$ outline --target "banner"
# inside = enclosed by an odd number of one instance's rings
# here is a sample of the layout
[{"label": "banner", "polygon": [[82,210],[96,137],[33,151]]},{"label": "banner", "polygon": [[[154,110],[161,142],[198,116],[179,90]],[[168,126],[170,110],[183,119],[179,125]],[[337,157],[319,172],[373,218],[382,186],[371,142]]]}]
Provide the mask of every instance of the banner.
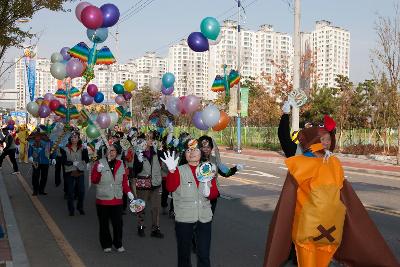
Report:
[{"label": "banner", "polygon": [[241,90],[241,100],[240,98],[241,104],[240,102],[241,110],[241,117],[247,117],[248,115],[248,104],[249,92],[249,88],[245,87],[242,87]]},{"label": "banner", "polygon": [[29,96],[30,101],[33,101],[35,97],[35,91],[36,71],[36,60],[32,58],[28,57],[25,57],[24,60],[25,60],[26,80],[26,88],[28,88]]},{"label": "banner", "polygon": [[234,87],[233,90],[230,90],[230,97],[229,106],[228,115],[231,117],[237,116],[237,95],[238,93],[236,87]]}]

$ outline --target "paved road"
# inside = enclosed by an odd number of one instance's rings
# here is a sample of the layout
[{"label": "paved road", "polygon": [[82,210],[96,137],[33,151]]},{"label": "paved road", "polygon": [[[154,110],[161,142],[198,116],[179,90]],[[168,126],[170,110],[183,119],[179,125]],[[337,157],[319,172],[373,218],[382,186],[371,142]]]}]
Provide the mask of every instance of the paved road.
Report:
[{"label": "paved road", "polygon": [[[246,169],[230,179],[221,178],[223,198],[219,199],[216,215],[213,222],[212,253],[211,254],[213,266],[221,266],[244,267],[261,266],[263,259],[268,225],[287,171],[283,165],[267,163],[260,160],[240,160],[226,157],[222,160],[228,164],[241,163],[246,164]],[[88,191],[85,204],[86,216],[69,217],[63,195],[62,188],[55,188],[53,175],[54,169],[51,167],[47,189],[49,195],[38,197],[45,209],[62,232],[65,238],[86,266],[176,266],[176,250],[173,221],[163,214],[161,218],[161,229],[166,234],[166,238],[162,240],[151,238],[148,229],[146,238],[139,238],[136,234],[136,217],[132,214],[124,215],[124,245],[128,252],[120,254],[115,252],[106,256],[101,250],[97,236],[98,228],[94,202],[95,198],[93,187]],[[68,266],[68,262],[54,240],[47,227],[32,204],[30,196],[22,189],[20,181],[14,176],[5,174],[12,172],[10,168],[4,164],[3,173],[28,255],[32,266]],[[400,178],[391,176],[383,177],[372,175],[350,173],[346,174],[364,203],[378,207],[383,207],[387,210],[383,212],[370,211],[371,216],[396,255],[400,260],[400,232],[397,227],[400,223],[400,216],[388,210],[399,210],[400,196]],[[30,184],[30,167],[26,165],[21,168],[25,180]],[[148,216],[147,223],[151,223]]]}]

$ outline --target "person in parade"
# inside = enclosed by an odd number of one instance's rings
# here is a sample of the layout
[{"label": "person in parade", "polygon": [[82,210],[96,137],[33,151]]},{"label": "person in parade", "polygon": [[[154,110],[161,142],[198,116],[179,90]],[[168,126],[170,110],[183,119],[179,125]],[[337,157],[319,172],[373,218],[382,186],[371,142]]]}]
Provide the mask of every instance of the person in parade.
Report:
[{"label": "person in parade", "polygon": [[[123,230],[123,223],[122,219],[123,203],[122,197],[125,192],[131,201],[135,198],[134,197],[128,184],[128,175],[123,163],[118,157],[121,152],[121,147],[117,144],[111,144],[107,150],[106,158],[100,158],[93,166],[91,178],[91,182],[96,185],[96,203],[97,215],[100,229],[99,233],[100,243],[102,248],[105,253],[108,253],[112,251],[112,245],[119,252],[124,252],[125,250],[122,244]],[[110,221],[113,229],[113,236],[111,236],[109,227]]]},{"label": "person in parade", "polygon": [[6,126],[2,128],[0,139],[2,143],[5,143],[2,154],[0,156],[0,169],[2,169],[2,164],[5,157],[8,156],[13,166],[13,173],[11,174],[15,174],[19,173],[18,165],[16,159],[16,152],[17,146],[16,146],[14,137],[13,137],[11,132],[8,128],[8,126]]},{"label": "person in parade", "polygon": [[169,171],[166,181],[166,186],[168,191],[172,192],[174,202],[175,216],[175,227],[178,255],[178,267],[187,267],[191,266],[191,245],[194,234],[196,235],[197,243],[197,266],[202,267],[211,267],[210,258],[211,232],[211,224],[213,216],[210,200],[217,198],[219,193],[215,178],[216,172],[216,167],[211,163],[202,165],[200,161],[201,153],[196,139],[189,139],[184,146],[184,158],[181,162],[182,164],[178,167],[179,157],[175,158],[175,152],[170,153],[166,152],[162,160],[166,165]]},{"label": "person in parade", "polygon": [[26,124],[21,124],[18,128],[17,135],[16,133],[17,138],[19,141],[19,162],[29,163],[28,162],[28,152],[27,154],[28,148],[28,141],[29,131],[27,128]]}]

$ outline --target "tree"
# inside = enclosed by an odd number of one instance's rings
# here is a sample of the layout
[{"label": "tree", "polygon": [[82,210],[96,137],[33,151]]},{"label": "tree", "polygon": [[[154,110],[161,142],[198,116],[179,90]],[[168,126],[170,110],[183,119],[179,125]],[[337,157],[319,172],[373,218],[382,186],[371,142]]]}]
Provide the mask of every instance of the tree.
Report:
[{"label": "tree", "polygon": [[400,165],[400,98],[399,94],[400,74],[400,13],[398,4],[395,4],[394,9],[394,17],[387,17],[379,16],[375,24],[375,30],[378,37],[376,47],[372,52],[372,58],[371,56],[373,74],[377,80],[382,74],[386,74],[389,83],[390,95],[394,97],[395,103],[395,109],[398,132],[397,164]]},{"label": "tree", "polygon": [[144,86],[139,90],[135,91],[132,104],[133,104],[133,114],[136,118],[137,124],[139,125],[143,125],[148,121],[148,117],[160,97],[160,93],[152,91],[149,86]]},{"label": "tree", "polygon": [[323,87],[318,90],[313,90],[310,94],[308,103],[303,106],[301,110],[301,118],[306,122],[310,122],[315,123],[322,122],[323,115],[334,115],[337,107],[337,101],[336,97],[338,89],[336,88]]}]

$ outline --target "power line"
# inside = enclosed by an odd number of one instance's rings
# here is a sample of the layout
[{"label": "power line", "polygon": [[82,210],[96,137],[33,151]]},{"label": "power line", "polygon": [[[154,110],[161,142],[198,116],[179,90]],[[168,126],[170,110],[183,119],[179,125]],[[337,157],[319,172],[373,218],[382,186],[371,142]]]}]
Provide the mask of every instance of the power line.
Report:
[{"label": "power line", "polygon": [[145,0],[138,0],[136,3],[127,10],[123,12],[120,16],[121,18],[125,16],[129,11],[137,7],[140,3],[144,1]]},{"label": "power line", "polygon": [[145,8],[155,1],[156,0],[146,0],[138,6],[132,10],[126,15],[121,19],[120,20],[119,24],[120,24],[126,21],[132,17],[137,14]]}]

